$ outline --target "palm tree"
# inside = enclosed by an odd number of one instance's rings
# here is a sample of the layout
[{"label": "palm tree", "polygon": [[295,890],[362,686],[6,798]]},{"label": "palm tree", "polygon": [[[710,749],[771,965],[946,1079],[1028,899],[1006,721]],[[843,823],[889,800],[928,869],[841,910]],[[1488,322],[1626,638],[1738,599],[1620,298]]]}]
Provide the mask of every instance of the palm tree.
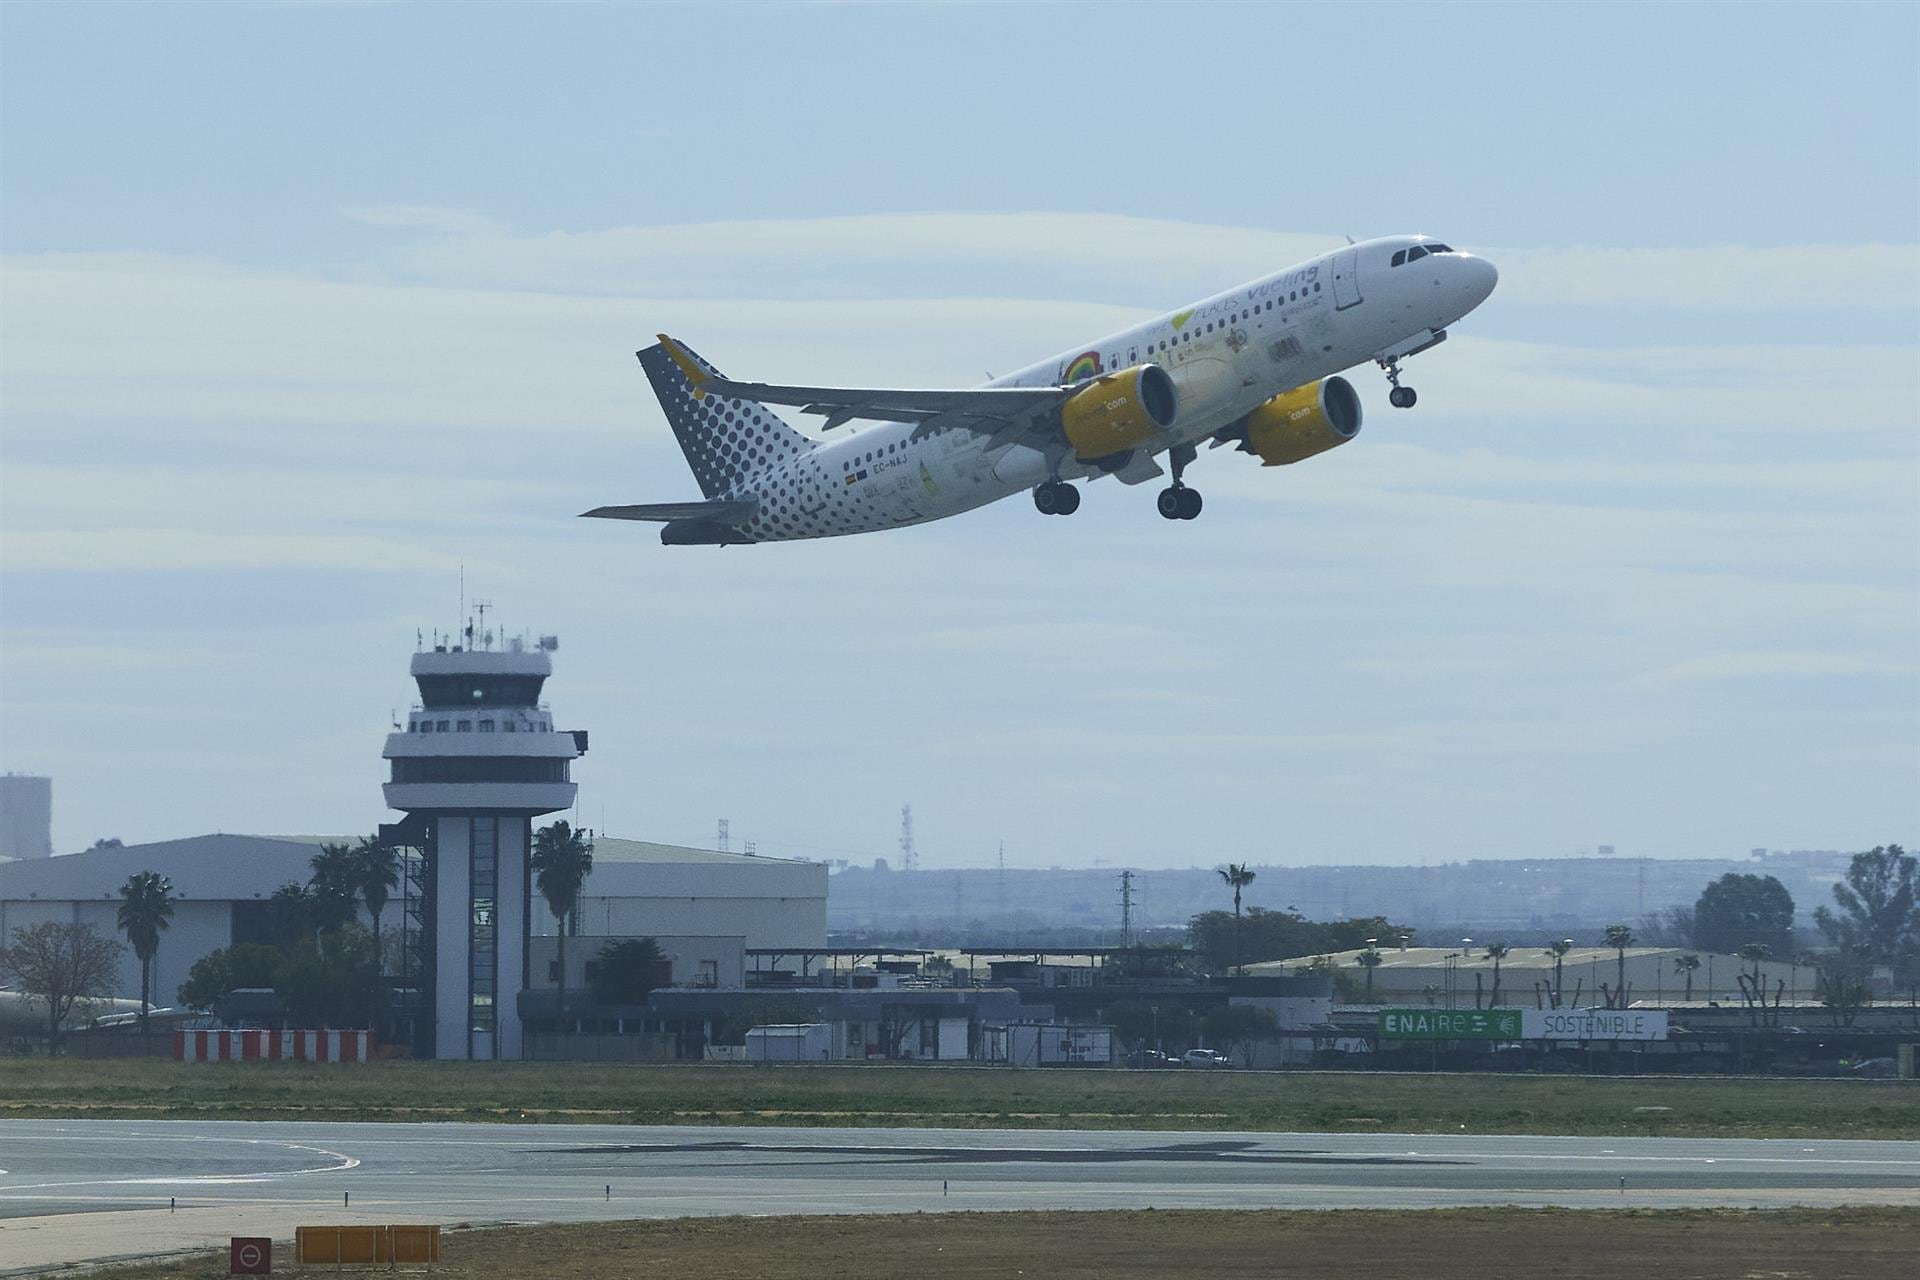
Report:
[{"label": "palm tree", "polygon": [[1546,949],[1546,953],[1552,955],[1554,959],[1553,1003],[1556,1009],[1560,1007],[1563,989],[1562,974],[1564,958],[1573,947],[1573,939],[1563,939],[1552,944]]},{"label": "palm tree", "polygon": [[1252,883],[1256,877],[1256,873],[1244,864],[1230,864],[1224,869],[1217,869],[1217,873],[1225,883],[1233,888],[1235,922],[1234,937],[1235,966],[1244,977],[1244,967],[1241,954],[1241,931],[1242,889]]},{"label": "palm tree", "polygon": [[366,905],[372,919],[376,953],[380,955],[381,928],[380,918],[391,892],[399,884],[399,862],[396,849],[374,836],[363,837],[353,851],[354,875],[355,886]]},{"label": "palm tree", "polygon": [[562,819],[535,833],[531,865],[537,889],[545,899],[559,926],[559,1007],[564,1019],[566,1004],[566,970],[565,953],[568,922],[584,881],[592,868],[592,842]]},{"label": "palm tree", "polygon": [[1375,946],[1369,945],[1366,949],[1360,952],[1355,961],[1365,969],[1366,975],[1365,1001],[1369,1004],[1373,1004],[1373,971],[1384,961],[1384,956]]},{"label": "palm tree", "polygon": [[1684,975],[1686,984],[1684,1000],[1690,1003],[1694,974],[1701,966],[1700,956],[1693,954],[1683,954],[1675,959],[1675,968]]},{"label": "palm tree", "polygon": [[1627,1007],[1625,975],[1625,951],[1636,941],[1632,930],[1624,924],[1614,924],[1606,927],[1603,937],[1605,945],[1615,948],[1617,953],[1617,989],[1610,1007],[1623,1009]]},{"label": "palm tree", "polygon": [[1498,1006],[1501,983],[1501,963],[1509,953],[1510,947],[1504,943],[1490,943],[1485,949],[1488,956],[1493,962],[1492,987],[1488,1003],[1490,1008]]},{"label": "palm tree", "polygon": [[1762,979],[1761,972],[1761,962],[1770,956],[1771,948],[1767,943],[1751,942],[1740,947],[1737,953],[1741,959],[1753,962],[1752,979],[1757,990],[1761,988]]},{"label": "palm tree", "polygon": [[132,874],[119,891],[123,900],[117,912],[118,927],[127,934],[129,942],[141,963],[141,1002],[140,1029],[143,1036],[147,1033],[150,1004],[152,960],[157,951],[160,932],[168,927],[173,910],[172,886],[168,878],[152,870]]},{"label": "palm tree", "polygon": [[314,910],[316,934],[338,928],[353,919],[355,899],[359,896],[359,864],[353,847],[343,842],[325,843],[310,860],[311,873],[311,897]]}]

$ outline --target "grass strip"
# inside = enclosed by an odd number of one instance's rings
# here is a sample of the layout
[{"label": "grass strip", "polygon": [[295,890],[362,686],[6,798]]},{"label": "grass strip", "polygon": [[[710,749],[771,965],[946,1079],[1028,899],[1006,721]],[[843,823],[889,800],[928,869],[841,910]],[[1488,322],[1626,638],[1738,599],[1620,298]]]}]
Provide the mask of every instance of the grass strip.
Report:
[{"label": "grass strip", "polygon": [[[448,1234],[435,1275],[487,1280],[534,1276],[578,1280],[655,1275],[698,1280],[753,1276],[832,1276],[839,1280],[879,1280],[911,1275],[943,1280],[1025,1276],[1067,1280],[1173,1276],[1298,1278],[1344,1275],[1472,1280],[1503,1274],[1550,1280],[1607,1275],[1656,1275],[1668,1280],[1763,1276],[1773,1280],[1910,1280],[1920,1259],[1920,1209],[1864,1208],[1836,1210],[1466,1210],[1273,1212],[1237,1211],[1138,1211],[687,1219],[482,1229]],[[95,1271],[100,1280],[207,1280],[227,1274],[225,1256],[207,1256]]]},{"label": "grass strip", "polygon": [[386,1062],[354,1066],[278,1063],[187,1064],[161,1060],[92,1060],[0,1059],[0,1117],[503,1121],[508,1122],[980,1128],[1531,1133],[1708,1137],[1920,1138],[1920,1086],[1904,1081],[1793,1080],[1744,1077],[1609,1077],[1068,1070],[863,1066],[753,1067],[712,1064],[602,1064]]}]

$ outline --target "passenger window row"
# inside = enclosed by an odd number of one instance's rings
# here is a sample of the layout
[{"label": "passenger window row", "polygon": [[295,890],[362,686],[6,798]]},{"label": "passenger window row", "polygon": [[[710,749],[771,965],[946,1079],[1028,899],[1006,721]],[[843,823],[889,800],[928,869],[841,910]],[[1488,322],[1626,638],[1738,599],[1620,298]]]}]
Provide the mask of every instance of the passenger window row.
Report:
[{"label": "passenger window row", "polygon": [[[1311,287],[1290,291],[1286,299],[1270,299],[1261,304],[1257,304],[1249,310],[1235,313],[1228,321],[1207,324],[1202,333],[1213,332],[1216,328],[1225,329],[1229,323],[1245,320],[1256,312],[1271,311],[1278,303],[1295,301],[1321,291],[1321,284],[1315,283]],[[1196,334],[1189,333],[1148,345],[1148,353],[1167,351],[1169,347],[1191,342]]]}]

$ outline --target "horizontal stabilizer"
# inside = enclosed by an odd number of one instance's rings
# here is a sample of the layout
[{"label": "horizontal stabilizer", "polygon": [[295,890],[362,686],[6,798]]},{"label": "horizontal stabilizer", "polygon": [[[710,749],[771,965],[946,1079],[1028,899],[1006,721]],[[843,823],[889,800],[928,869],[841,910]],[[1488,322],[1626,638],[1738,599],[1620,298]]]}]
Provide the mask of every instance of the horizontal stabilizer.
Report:
[{"label": "horizontal stabilizer", "polygon": [[751,520],[757,512],[759,504],[750,500],[714,500],[710,501],[604,506],[582,513],[582,517],[663,522],[686,520],[702,520],[725,524],[736,524]]}]

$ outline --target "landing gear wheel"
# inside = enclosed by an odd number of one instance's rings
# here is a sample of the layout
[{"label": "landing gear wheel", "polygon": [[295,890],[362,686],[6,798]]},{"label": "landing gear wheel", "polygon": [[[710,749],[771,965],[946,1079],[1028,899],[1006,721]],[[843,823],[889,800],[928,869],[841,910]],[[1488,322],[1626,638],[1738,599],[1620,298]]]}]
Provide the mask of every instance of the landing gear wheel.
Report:
[{"label": "landing gear wheel", "polygon": [[1417,395],[1413,387],[1395,386],[1390,393],[1389,400],[1392,406],[1398,408],[1411,408],[1417,403]]},{"label": "landing gear wheel", "polygon": [[1178,518],[1184,520],[1193,520],[1200,514],[1203,504],[1202,496],[1197,490],[1182,488],[1176,491],[1178,495]]},{"label": "landing gear wheel", "polygon": [[1038,485],[1033,491],[1033,499],[1037,510],[1043,515],[1070,515],[1079,508],[1081,495],[1073,485],[1063,481],[1049,481]]},{"label": "landing gear wheel", "polygon": [[1202,499],[1199,493],[1182,485],[1163,489],[1158,496],[1156,505],[1160,516],[1170,520],[1190,520],[1196,518],[1202,508]]}]

